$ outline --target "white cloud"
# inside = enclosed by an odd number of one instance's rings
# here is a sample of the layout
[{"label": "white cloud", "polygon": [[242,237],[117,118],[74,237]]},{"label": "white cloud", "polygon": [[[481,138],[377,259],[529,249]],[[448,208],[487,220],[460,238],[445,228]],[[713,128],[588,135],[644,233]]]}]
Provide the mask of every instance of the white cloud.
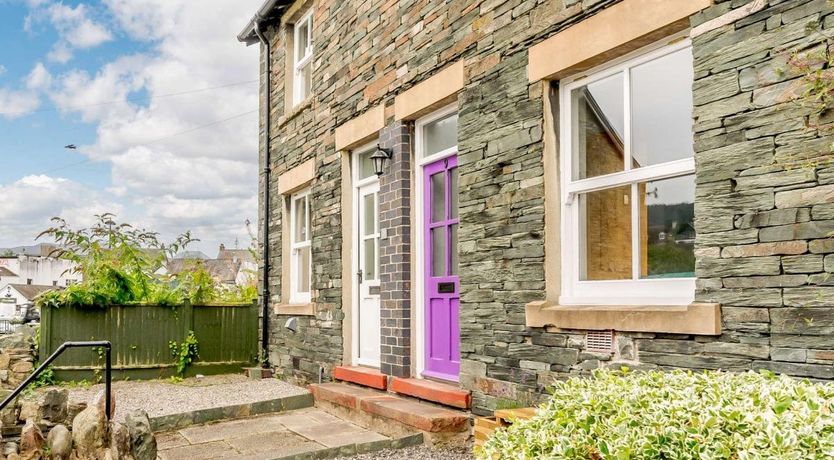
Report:
[{"label": "white cloud", "polygon": [[37,94],[31,91],[16,91],[0,88],[0,117],[11,119],[18,118],[32,112],[38,108],[41,103]]},{"label": "white cloud", "polygon": [[26,85],[29,90],[46,90],[51,84],[52,80],[52,76],[43,64],[39,62],[35,65],[26,78]]},{"label": "white cloud", "polygon": [[113,39],[113,34],[104,24],[92,17],[93,13],[87,5],[82,3],[74,7],[66,5],[61,2],[51,2],[47,0],[29,0],[28,3],[30,10],[24,21],[24,30],[32,33],[36,23],[47,22],[58,32],[59,40],[53,46],[46,58],[53,62],[66,63],[72,59],[74,50],[93,48]]},{"label": "white cloud", "polygon": [[1,65],[0,66],[0,75],[5,74],[7,70],[5,66]]},{"label": "white cloud", "polygon": [[68,179],[52,177],[44,175],[33,175],[24,177],[17,181],[6,185],[0,185],[0,213],[3,217],[0,221],[0,247],[30,243],[39,233],[50,225],[50,219],[57,216],[66,219],[71,225],[79,227],[91,224],[94,215],[109,212],[121,213],[124,209],[120,204],[112,201],[86,186]]},{"label": "white cloud", "polygon": [[[261,0],[230,1],[156,0],[104,0],[114,21],[131,39],[148,42],[151,51],[118,57],[93,72],[73,70],[54,77],[50,98],[66,116],[77,115],[87,122],[96,123],[97,137],[91,145],[79,146],[79,152],[98,161],[110,162],[113,181],[107,192],[123,201],[137,224],[171,235],[191,229],[203,242],[200,248],[211,254],[219,242],[249,244],[244,220],[257,218],[258,158],[258,83],[258,49],[237,43],[236,35],[260,5]],[[247,81],[251,83],[175,96],[168,95]]]}]

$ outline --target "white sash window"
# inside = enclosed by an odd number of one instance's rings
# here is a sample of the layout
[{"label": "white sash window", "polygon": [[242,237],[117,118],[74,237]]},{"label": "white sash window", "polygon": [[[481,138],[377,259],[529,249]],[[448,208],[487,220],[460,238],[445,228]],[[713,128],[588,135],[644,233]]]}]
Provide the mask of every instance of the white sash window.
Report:
[{"label": "white sash window", "polygon": [[650,47],[608,66],[560,82],[560,130],[562,218],[562,304],[637,305],[670,305],[691,303],[694,295],[694,228],[695,170],[692,125],[693,56],[689,40],[682,40],[671,45]]},{"label": "white sash window", "polygon": [[297,105],[309,97],[311,93],[312,81],[313,32],[312,23],[312,9],[293,25],[294,50],[293,55],[293,106]]},{"label": "white sash window", "polygon": [[311,277],[312,273],[311,262],[310,208],[310,191],[308,189],[291,195],[291,258],[290,281],[290,303],[309,303],[311,299]]}]

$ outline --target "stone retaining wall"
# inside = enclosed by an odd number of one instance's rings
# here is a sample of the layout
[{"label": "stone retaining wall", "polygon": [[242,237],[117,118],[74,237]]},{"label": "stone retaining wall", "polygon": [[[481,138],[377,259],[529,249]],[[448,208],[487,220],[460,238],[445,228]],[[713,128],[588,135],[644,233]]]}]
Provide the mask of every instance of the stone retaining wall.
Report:
[{"label": "stone retaining wall", "polygon": [[38,325],[22,325],[15,333],[0,335],[0,388],[10,390],[15,388],[34,370],[35,356],[35,348],[34,339]]}]

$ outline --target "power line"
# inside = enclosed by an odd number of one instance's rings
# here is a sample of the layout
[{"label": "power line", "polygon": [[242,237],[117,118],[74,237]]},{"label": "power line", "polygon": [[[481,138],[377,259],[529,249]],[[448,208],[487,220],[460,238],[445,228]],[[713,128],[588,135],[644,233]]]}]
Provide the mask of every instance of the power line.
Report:
[{"label": "power line", "polygon": [[[138,147],[150,145],[159,142],[182,135],[214,126],[236,119],[240,118],[253,113],[257,113],[259,110],[255,109],[212,122],[182,131],[168,135],[140,144],[136,144],[129,147]],[[92,162],[94,159],[88,159],[58,167],[38,173],[36,175],[44,175],[61,170],[78,166]]]},{"label": "power line", "polygon": [[29,114],[50,112],[63,110],[66,111],[72,111],[87,108],[97,107],[130,102],[143,101],[147,101],[177,96],[197,93],[237,86],[256,83],[260,81],[256,79],[232,83],[216,86],[178,92],[161,94],[153,96],[141,96],[125,98],[126,99],[90,104],[73,106],[64,108],[57,108],[55,107],[35,110],[30,112],[29,111],[9,112],[0,112],[0,116],[28,115]]}]

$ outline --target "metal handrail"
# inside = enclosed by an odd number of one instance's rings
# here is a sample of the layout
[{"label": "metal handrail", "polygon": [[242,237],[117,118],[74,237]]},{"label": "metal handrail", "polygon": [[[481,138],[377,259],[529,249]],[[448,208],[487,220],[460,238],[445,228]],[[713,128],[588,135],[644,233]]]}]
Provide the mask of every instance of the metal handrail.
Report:
[{"label": "metal handrail", "polygon": [[82,341],[78,342],[65,342],[61,345],[42,363],[11,393],[0,403],[0,412],[12,401],[54,361],[59,356],[65,351],[70,348],[93,347],[103,347],[105,350],[105,412],[108,422],[110,420],[111,404],[111,342],[107,341]]}]

